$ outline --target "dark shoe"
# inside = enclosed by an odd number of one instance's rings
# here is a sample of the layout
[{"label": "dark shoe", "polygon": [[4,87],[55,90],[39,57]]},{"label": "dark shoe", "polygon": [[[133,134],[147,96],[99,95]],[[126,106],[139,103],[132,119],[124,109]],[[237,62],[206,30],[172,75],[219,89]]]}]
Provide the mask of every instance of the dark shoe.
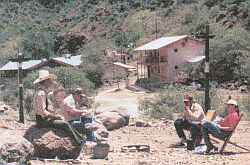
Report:
[{"label": "dark shoe", "polygon": [[218,151],[218,147],[212,146],[207,146],[207,148],[205,152],[208,154],[209,153],[213,150],[216,151]]},{"label": "dark shoe", "polygon": [[202,144],[198,143],[200,144],[195,144],[195,147],[202,146]]},{"label": "dark shoe", "polygon": [[185,147],[186,145],[186,143],[181,141],[179,142],[173,146],[180,147]]}]

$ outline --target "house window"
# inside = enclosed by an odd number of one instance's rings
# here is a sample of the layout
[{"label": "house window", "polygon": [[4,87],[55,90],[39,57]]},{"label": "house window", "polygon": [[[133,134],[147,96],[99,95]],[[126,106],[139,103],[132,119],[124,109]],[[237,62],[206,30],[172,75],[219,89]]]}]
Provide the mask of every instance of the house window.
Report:
[{"label": "house window", "polygon": [[160,66],[158,66],[158,73],[160,73]]},{"label": "house window", "polygon": [[174,48],[174,52],[177,52],[179,50],[175,49]]},{"label": "house window", "polygon": [[176,64],[175,69],[178,69],[178,65],[177,66]]},{"label": "house window", "polygon": [[161,56],[160,58],[161,62],[167,62],[167,57],[165,56]]}]

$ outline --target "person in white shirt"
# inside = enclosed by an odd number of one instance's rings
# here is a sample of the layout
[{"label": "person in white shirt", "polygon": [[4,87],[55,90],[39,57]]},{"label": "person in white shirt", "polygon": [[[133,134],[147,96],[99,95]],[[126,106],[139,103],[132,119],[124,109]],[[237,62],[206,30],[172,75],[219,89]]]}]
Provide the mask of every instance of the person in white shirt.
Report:
[{"label": "person in white shirt", "polygon": [[77,130],[79,132],[86,134],[87,140],[87,141],[91,141],[96,142],[96,137],[94,131],[92,130],[96,128],[90,126],[90,128],[86,129],[86,126],[92,125],[93,124],[93,120],[90,111],[86,109],[80,109],[79,103],[83,97],[87,97],[84,94],[84,89],[82,88],[78,88],[74,90],[73,93],[66,97],[63,101],[62,107],[60,110],[59,114],[63,116],[67,122],[68,121],[71,124],[73,128]]}]

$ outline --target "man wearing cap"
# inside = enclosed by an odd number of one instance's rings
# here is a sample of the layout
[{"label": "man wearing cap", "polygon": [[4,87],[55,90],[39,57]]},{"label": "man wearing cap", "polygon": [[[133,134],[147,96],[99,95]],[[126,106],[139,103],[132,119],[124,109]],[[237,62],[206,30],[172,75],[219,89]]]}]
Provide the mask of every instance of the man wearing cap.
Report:
[{"label": "man wearing cap", "polygon": [[[73,93],[66,97],[63,101],[62,108],[60,112],[60,113],[65,119],[67,121],[79,132],[84,133],[86,133],[87,138],[87,142],[88,141],[96,142],[96,138],[94,133],[95,132],[90,129],[94,128],[90,126],[93,122],[92,117],[89,111],[87,110],[81,110],[79,106],[79,102],[83,99],[82,98],[86,97],[84,94],[84,89],[82,88],[76,88],[73,92]],[[86,125],[91,127],[89,129],[85,129],[86,127]]]},{"label": "man wearing cap", "polygon": [[32,101],[33,107],[33,109],[36,115],[36,123],[38,127],[43,128],[52,127],[62,129],[70,133],[74,138],[77,144],[81,144],[85,142],[86,140],[68,123],[70,122],[65,121],[63,116],[55,113],[55,110],[48,96],[53,94],[53,92],[49,92],[52,86],[52,80],[58,79],[57,78],[57,76],[53,74],[50,74],[49,71],[45,70],[40,70],[39,72],[39,76],[34,82],[34,84],[38,84],[38,86],[34,94],[33,103]]},{"label": "man wearing cap", "polygon": [[213,150],[217,151],[219,149],[213,145],[210,140],[209,135],[210,134],[211,134],[215,137],[222,139],[224,139],[228,136],[229,136],[236,126],[239,120],[239,115],[237,111],[238,111],[238,105],[236,101],[232,99],[231,99],[226,103],[225,103],[227,107],[228,115],[216,122],[212,122],[208,121],[202,123],[201,126],[202,135],[204,136],[204,140],[207,147],[206,152],[206,153],[210,153]]},{"label": "man wearing cap", "polygon": [[191,135],[191,139],[195,141],[194,142],[196,146],[199,145],[202,138],[200,129],[198,125],[205,119],[205,115],[203,110],[201,106],[197,103],[195,102],[193,97],[188,94],[184,94],[183,96],[184,108],[183,115],[181,119],[177,119],[174,123],[175,128],[178,135],[180,139],[180,142],[176,145],[180,146],[184,146],[186,141],[186,136],[184,133],[184,129],[187,130],[189,130]]}]

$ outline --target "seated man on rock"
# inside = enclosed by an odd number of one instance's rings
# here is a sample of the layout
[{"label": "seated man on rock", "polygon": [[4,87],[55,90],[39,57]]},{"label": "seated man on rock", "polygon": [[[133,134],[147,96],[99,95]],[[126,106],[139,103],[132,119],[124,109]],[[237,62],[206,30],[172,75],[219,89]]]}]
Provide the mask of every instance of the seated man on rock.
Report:
[{"label": "seated man on rock", "polygon": [[186,139],[186,135],[184,133],[184,129],[190,131],[191,137],[192,141],[193,139],[194,141],[195,146],[198,146],[200,144],[202,137],[201,131],[199,126],[200,122],[204,120],[205,119],[205,115],[203,110],[201,106],[197,103],[195,102],[193,97],[188,94],[184,94],[183,99],[184,104],[184,108],[183,115],[181,119],[177,119],[174,123],[175,128],[178,135],[180,139],[180,142],[176,145],[179,146],[185,146]]},{"label": "seated man on rock", "polygon": [[86,142],[86,140],[68,123],[70,122],[65,121],[63,116],[59,114],[57,114],[50,99],[50,95],[52,94],[53,96],[53,91],[51,91],[52,83],[53,80],[57,79],[57,76],[53,74],[50,74],[49,71],[45,70],[40,70],[39,72],[39,76],[34,82],[34,84],[38,84],[38,85],[34,94],[34,96],[32,104],[33,109],[36,115],[36,125],[41,128],[46,128],[51,127],[61,129],[69,133],[73,136],[76,143],[81,145],[82,144]]},{"label": "seated man on rock", "polygon": [[74,90],[73,93],[66,97],[63,101],[62,109],[61,109],[59,113],[65,118],[65,120],[69,122],[73,128],[80,132],[84,134],[86,134],[87,139],[87,143],[94,142],[96,142],[96,136],[94,131],[98,128],[93,125],[93,120],[90,111],[86,109],[84,110],[79,108],[79,103],[83,97],[87,97],[84,94],[84,89],[82,88],[78,88]]}]

